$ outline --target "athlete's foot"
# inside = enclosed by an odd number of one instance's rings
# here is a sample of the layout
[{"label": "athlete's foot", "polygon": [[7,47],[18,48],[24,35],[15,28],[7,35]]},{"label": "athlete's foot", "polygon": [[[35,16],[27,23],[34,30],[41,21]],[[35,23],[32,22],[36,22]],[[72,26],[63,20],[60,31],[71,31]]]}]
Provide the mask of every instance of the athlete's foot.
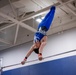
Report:
[{"label": "athlete's foot", "polygon": [[23,65],[24,65],[27,59],[25,59],[20,63]]},{"label": "athlete's foot", "polygon": [[38,55],[38,59],[41,61],[43,58],[42,59],[42,54],[40,52]]}]

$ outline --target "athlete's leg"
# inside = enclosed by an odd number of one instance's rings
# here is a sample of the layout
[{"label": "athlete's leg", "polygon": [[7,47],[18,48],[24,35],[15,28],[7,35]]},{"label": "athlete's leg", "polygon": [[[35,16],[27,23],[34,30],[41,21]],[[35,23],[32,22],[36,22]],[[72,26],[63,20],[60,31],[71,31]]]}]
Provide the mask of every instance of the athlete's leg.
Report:
[{"label": "athlete's leg", "polygon": [[50,14],[51,11],[49,11],[45,16],[43,20],[42,20],[40,24],[46,21],[46,20]]},{"label": "athlete's leg", "polygon": [[55,14],[55,7],[52,7],[51,10],[51,12],[48,18],[47,19],[44,24],[47,29],[47,32],[52,24],[53,19]]},{"label": "athlete's leg", "polygon": [[49,11],[49,12],[44,18],[38,26],[38,29],[41,27],[46,20],[50,14],[51,11]]},{"label": "athlete's leg", "polygon": [[49,29],[51,24],[54,17],[55,11],[55,6],[52,6],[49,13],[48,13],[40,24],[39,23],[38,29],[43,26],[44,26],[48,29],[47,30]]}]

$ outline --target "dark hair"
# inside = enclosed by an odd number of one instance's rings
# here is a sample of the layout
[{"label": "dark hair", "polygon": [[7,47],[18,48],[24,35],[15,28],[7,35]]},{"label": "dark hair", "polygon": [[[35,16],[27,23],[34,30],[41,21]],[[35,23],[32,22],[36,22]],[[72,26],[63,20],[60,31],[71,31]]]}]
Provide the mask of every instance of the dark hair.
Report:
[{"label": "dark hair", "polygon": [[35,48],[34,51],[36,54],[39,54],[39,48]]}]

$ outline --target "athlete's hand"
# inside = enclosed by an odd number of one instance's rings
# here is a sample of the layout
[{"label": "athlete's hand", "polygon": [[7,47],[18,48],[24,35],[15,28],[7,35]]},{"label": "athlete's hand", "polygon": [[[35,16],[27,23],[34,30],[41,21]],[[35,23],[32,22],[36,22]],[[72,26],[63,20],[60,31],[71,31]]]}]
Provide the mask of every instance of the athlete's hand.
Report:
[{"label": "athlete's hand", "polygon": [[20,63],[23,65],[24,65],[27,59],[25,59]]},{"label": "athlete's hand", "polygon": [[44,58],[42,58],[42,54],[38,54],[38,58],[40,61]]}]

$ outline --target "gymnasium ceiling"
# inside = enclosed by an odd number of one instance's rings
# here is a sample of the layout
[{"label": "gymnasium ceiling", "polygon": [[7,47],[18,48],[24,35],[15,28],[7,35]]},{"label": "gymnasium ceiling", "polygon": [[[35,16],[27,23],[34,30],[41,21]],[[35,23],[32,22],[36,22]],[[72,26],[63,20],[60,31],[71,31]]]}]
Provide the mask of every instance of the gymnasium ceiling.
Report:
[{"label": "gymnasium ceiling", "polygon": [[36,20],[37,18],[41,18],[41,17],[45,16],[45,15],[49,10],[52,5],[55,5],[57,7],[55,17],[51,27],[47,34],[50,35],[56,33],[63,33],[65,30],[70,29],[76,27],[76,0],[0,0],[0,50],[3,50],[17,45],[28,42],[33,40],[33,36],[37,29],[38,23]]}]

